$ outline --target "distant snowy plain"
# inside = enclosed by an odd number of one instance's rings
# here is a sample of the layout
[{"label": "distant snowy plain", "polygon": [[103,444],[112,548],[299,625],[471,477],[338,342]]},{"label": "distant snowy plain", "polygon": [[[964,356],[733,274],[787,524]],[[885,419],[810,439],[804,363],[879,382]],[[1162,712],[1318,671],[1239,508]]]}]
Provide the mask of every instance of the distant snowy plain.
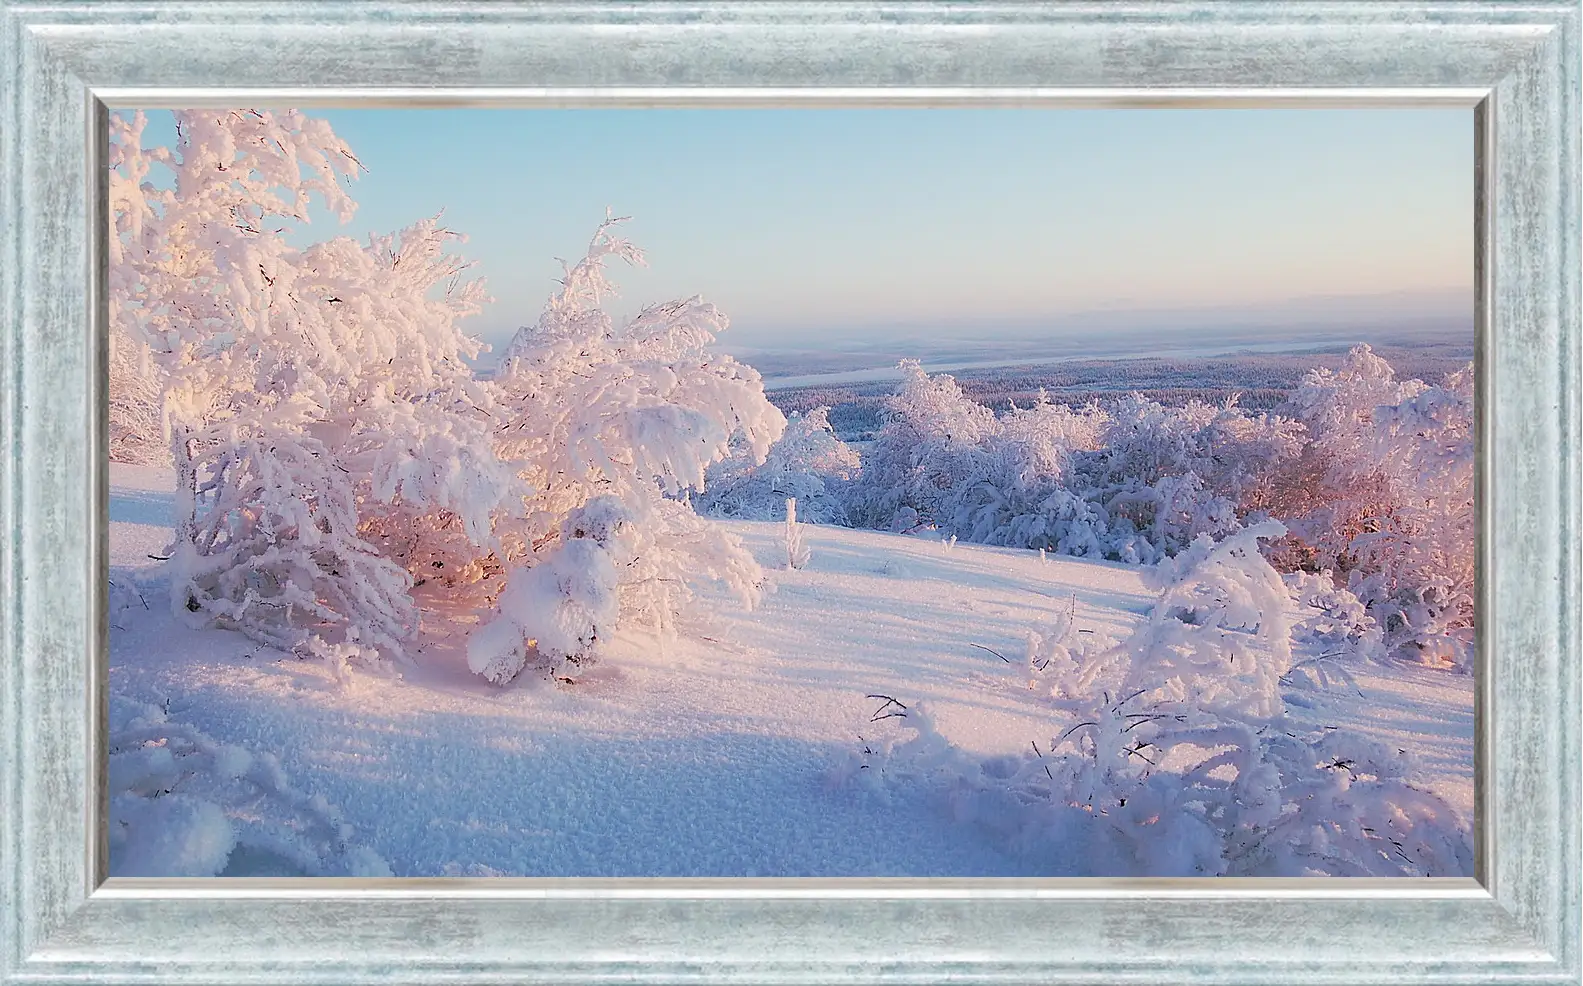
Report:
[{"label": "distant snowy plain", "polygon": [[[859,750],[907,734],[907,718],[871,720],[885,697],[928,707],[942,735],[986,763],[1047,745],[1068,724],[1030,684],[1022,647],[1028,628],[1074,606],[1078,624],[1119,637],[1138,622],[1153,598],[1129,566],[827,526],[807,530],[812,562],[803,571],[784,570],[780,524],[730,522],[769,573],[772,587],[757,610],[745,612],[726,600],[701,599],[673,642],[627,631],[572,685],[526,674],[504,689],[468,672],[461,638],[471,614],[426,629],[414,666],[388,676],[360,671],[339,682],[324,665],[258,646],[235,631],[190,629],[171,616],[160,555],[170,540],[172,476],[165,470],[112,465],[109,535],[113,596],[110,668],[112,706],[151,706],[223,744],[275,755],[291,785],[336,807],[358,843],[378,853],[396,876],[1028,876],[1084,872],[1059,846],[1015,848],[945,810],[930,790],[896,790],[881,798],[849,782]],[[1352,689],[1292,690],[1287,703],[1308,727],[1334,726],[1388,742],[1416,757],[1419,782],[1472,819],[1473,705],[1470,676],[1394,664],[1361,668]],[[303,872],[257,865],[229,873]]]}]

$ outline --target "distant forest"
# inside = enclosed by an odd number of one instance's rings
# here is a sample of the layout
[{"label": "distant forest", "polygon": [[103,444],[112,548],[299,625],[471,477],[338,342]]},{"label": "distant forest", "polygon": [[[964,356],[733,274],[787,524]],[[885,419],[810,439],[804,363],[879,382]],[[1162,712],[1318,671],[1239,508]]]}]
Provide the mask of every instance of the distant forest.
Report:
[{"label": "distant forest", "polygon": [[[1014,404],[1025,407],[1037,401],[1041,388],[1052,402],[1077,406],[1135,392],[1167,406],[1180,406],[1194,399],[1217,404],[1237,394],[1240,406],[1255,410],[1279,410],[1304,373],[1312,367],[1338,367],[1349,347],[1339,346],[1294,353],[1236,353],[1205,357],[1096,359],[950,371],[968,397],[998,412]],[[829,421],[838,436],[847,441],[866,441],[881,425],[884,402],[898,383],[885,380],[770,390],[766,396],[784,412],[803,412],[822,406],[830,407]],[[1473,356],[1473,345],[1437,343],[1413,346],[1375,346],[1375,352],[1389,361],[1402,378],[1437,383],[1448,373],[1461,369]]]}]

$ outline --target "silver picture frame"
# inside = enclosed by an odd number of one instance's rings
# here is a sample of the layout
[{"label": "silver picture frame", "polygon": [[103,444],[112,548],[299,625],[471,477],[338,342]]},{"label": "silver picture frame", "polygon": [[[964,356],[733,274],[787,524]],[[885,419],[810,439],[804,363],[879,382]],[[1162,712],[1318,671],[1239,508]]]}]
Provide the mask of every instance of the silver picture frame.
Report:
[{"label": "silver picture frame", "polygon": [[[0,31],[0,533],[0,983],[373,983],[812,982],[1577,983],[1580,975],[1580,578],[1580,453],[1580,6],[1548,1],[1251,0],[1077,3],[685,2],[620,4],[447,0],[1,1]],[[630,880],[105,880],[106,477],[105,176],[109,108],[264,103],[275,105],[887,105],[1298,106],[1420,103],[1468,106],[1476,149],[1477,355],[1480,420],[1480,650],[1477,683],[1476,878],[1464,880]]]}]

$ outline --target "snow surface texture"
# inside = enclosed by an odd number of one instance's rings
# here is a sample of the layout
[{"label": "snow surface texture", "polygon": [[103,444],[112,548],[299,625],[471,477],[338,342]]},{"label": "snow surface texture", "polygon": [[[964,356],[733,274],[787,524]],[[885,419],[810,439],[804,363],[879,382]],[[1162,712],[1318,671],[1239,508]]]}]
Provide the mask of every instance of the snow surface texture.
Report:
[{"label": "snow surface texture", "polygon": [[[416,666],[399,673],[358,672],[338,678],[330,666],[262,646],[234,631],[189,628],[159,604],[168,576],[164,562],[174,484],[169,470],[111,465],[111,686],[118,738],[141,716],[144,738],[192,761],[192,778],[166,796],[145,782],[170,775],[160,763],[140,764],[123,793],[139,800],[118,817],[147,835],[111,845],[115,873],[372,873],[384,862],[396,876],[994,876],[1149,872],[1147,859],[1084,859],[1055,839],[1018,840],[995,794],[1064,726],[1028,660],[1082,659],[1088,637],[1124,641],[1154,612],[1159,594],[1134,566],[843,528],[805,527],[809,566],[787,571],[784,522],[726,522],[773,578],[758,608],[746,612],[726,595],[701,598],[662,644],[646,631],[622,631],[604,643],[604,656],[568,684],[525,673],[502,690],[469,671],[465,634],[478,615],[428,618],[411,652]],[[1407,755],[1413,782],[1472,818],[1472,677],[1400,663],[1349,664],[1351,687],[1322,687],[1296,674],[1281,688],[1289,716],[1303,730],[1335,732]],[[908,743],[934,744],[951,766],[950,784],[865,782],[864,757]],[[1293,669],[1323,652],[1342,627],[1294,633]],[[929,718],[875,717],[885,701],[868,695],[891,696]],[[245,785],[247,767],[278,757],[266,783]],[[1031,645],[1029,632],[1043,627],[1050,638]],[[249,803],[260,826],[240,822]],[[952,798],[955,788],[990,793]]]},{"label": "snow surface texture", "polygon": [[113,695],[110,705],[109,758],[111,875],[117,876],[211,877],[220,875],[283,876],[390,876],[392,871],[378,854],[354,841],[352,827],[320,796],[306,794],[290,786],[273,753],[254,754],[238,746],[220,744],[190,726],[169,721],[166,706],[141,705]]}]

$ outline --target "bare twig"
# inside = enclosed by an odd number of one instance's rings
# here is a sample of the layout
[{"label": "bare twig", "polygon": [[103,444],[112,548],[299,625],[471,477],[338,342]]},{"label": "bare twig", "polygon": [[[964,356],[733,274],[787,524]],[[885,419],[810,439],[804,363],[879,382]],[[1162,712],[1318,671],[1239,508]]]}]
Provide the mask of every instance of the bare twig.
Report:
[{"label": "bare twig", "polygon": [[1131,730],[1146,723],[1170,717],[1163,715],[1157,715],[1145,718],[1141,718],[1125,727],[1122,731],[1126,732]]},{"label": "bare twig", "polygon": [[[871,717],[870,721],[875,722],[894,717],[905,718],[907,707],[893,697],[880,694],[872,694],[864,697],[872,699],[883,699],[884,703],[875,710]],[[890,706],[895,706],[897,710],[892,710]]]},{"label": "bare twig", "polygon": [[1092,727],[1097,727],[1098,722],[1085,721],[1076,724],[1065,731],[1057,738],[1056,743],[1058,743],[1076,730],[1085,726]]},{"label": "bare twig", "polygon": [[998,657],[1006,663],[1010,664],[1014,663],[996,650],[980,644],[970,642],[970,646],[986,651]]},{"label": "bare twig", "polygon": [[1124,748],[1124,752],[1132,756],[1136,756],[1152,766],[1158,765],[1152,760],[1140,752],[1140,750],[1132,748]]}]

